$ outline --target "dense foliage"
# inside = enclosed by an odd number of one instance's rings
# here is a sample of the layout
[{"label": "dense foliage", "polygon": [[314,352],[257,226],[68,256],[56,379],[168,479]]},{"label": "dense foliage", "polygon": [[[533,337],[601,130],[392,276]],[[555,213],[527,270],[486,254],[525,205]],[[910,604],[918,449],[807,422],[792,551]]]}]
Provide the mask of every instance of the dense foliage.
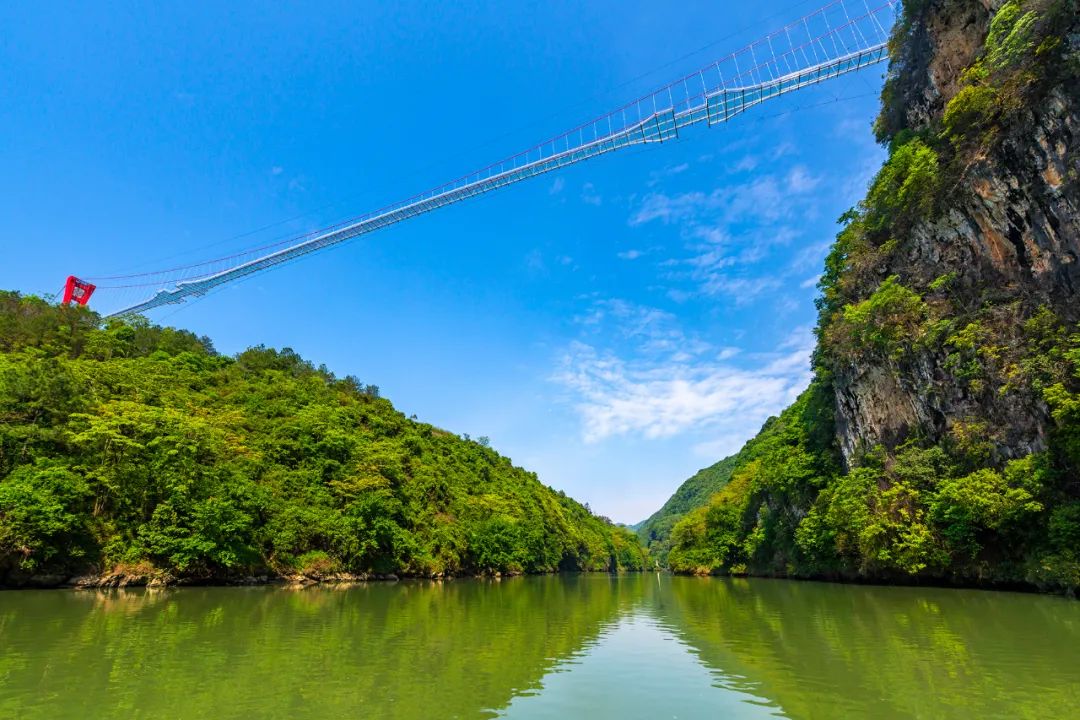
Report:
[{"label": "dense foliage", "polygon": [[103,323],[86,309],[56,306],[36,298],[0,292],[0,582],[36,574],[65,574],[133,567],[136,572],[212,578],[259,573],[326,575],[338,572],[424,574],[641,568],[645,557],[634,535],[607,522],[485,445],[403,417],[375,388],[312,366],[290,350],[250,349],[231,359],[215,352],[207,339],[140,321]]},{"label": "dense foliage", "polygon": [[[770,421],[737,456],[730,482],[705,505],[688,513],[672,530],[671,568],[685,572],[720,572],[901,579],[927,577],[969,582],[1017,582],[1070,590],[1080,587],[1080,328],[1067,332],[1046,310],[1026,323],[1033,351],[994,378],[994,391],[1010,392],[1008,383],[1031,383],[1041,388],[1056,424],[1047,451],[1003,462],[994,461],[989,428],[958,422],[943,442],[929,443],[915,437],[890,453],[878,446],[865,453],[857,466],[844,473],[832,441],[822,430],[832,426],[827,413],[833,399],[826,380],[819,377],[795,404]],[[1052,338],[1043,333],[1049,324]]]},{"label": "dense foliage", "polygon": [[[890,155],[859,206],[846,214],[822,276],[814,383],[792,407],[767,423],[736,457],[729,482],[703,506],[691,511],[673,528],[669,564],[678,571],[1023,583],[1069,591],[1080,587],[1080,334],[1074,306],[1052,307],[1040,298],[962,279],[963,267],[922,283],[895,274],[897,254],[912,230],[945,212],[973,163],[994,151],[1007,135],[1019,133],[1021,110],[1035,106],[1053,88],[1080,88],[1080,53],[1070,48],[1078,18],[1075,0],[1008,0],[992,18],[982,52],[961,77],[940,118],[915,132],[903,125],[904,74],[888,80],[877,130]],[[1045,406],[1051,423],[1043,450],[1020,458],[997,452],[996,429],[983,419],[951,420],[945,433],[932,438],[917,429],[893,447],[862,447],[847,469],[840,464],[831,412],[836,368],[873,365],[893,374],[911,372],[921,359],[943,357],[942,370],[967,398],[988,407],[998,402]],[[892,43],[894,57],[906,57],[903,46],[929,1],[907,3]],[[1075,168],[1064,183],[1077,183]]]},{"label": "dense foliage", "polygon": [[809,504],[827,481],[839,473],[839,459],[832,447],[831,428],[832,401],[827,388],[818,380],[779,416],[767,421],[761,431],[734,458],[730,481],[704,505],[688,513],[673,529],[669,563],[674,570],[698,572],[727,571],[741,573],[749,571],[786,573],[792,570],[799,559],[799,551],[795,543],[795,533]]}]

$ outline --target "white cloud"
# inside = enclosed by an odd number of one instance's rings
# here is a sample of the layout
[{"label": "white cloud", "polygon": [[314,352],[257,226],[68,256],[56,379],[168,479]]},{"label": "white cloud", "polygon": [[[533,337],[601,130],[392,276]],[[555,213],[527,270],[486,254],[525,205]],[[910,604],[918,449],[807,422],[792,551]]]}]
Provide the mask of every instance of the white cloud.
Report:
[{"label": "white cloud", "polygon": [[772,159],[776,160],[789,155],[795,154],[797,152],[797,148],[791,141],[784,141],[774,146],[772,153]]},{"label": "white cloud", "polygon": [[653,171],[647,185],[651,187],[665,179],[679,174],[689,169],[690,164],[686,162],[673,166],[669,166],[657,171]]},{"label": "white cloud", "polygon": [[[817,194],[822,178],[811,174],[804,166],[796,165],[777,175],[758,175],[745,182],[725,185],[706,193],[701,191],[672,194],[653,192],[641,199],[632,210],[627,223],[633,227],[655,222],[676,227],[683,242],[682,250],[656,263],[663,270],[663,278],[676,286],[664,289],[670,299],[681,303],[694,296],[728,296],[738,304],[745,304],[789,283],[797,284],[811,268],[819,267],[829,242],[807,243],[804,236],[808,222],[818,215]],[[774,263],[782,267],[760,278],[754,267],[764,262]],[[778,257],[777,249],[790,247],[784,258]]]},{"label": "white cloud", "polygon": [[596,443],[615,436],[637,436],[647,438],[664,438],[688,432],[730,433],[743,441],[768,417],[789,404],[810,380],[809,359],[813,338],[809,330],[801,329],[774,352],[759,357],[759,367],[738,366],[728,362],[734,355],[707,362],[699,362],[674,356],[662,362],[623,359],[611,353],[603,353],[583,342],[575,342],[565,352],[554,380],[574,394],[573,405],[581,420],[583,441]]},{"label": "white cloud", "polygon": [[759,161],[757,157],[751,155],[747,155],[742,158],[732,168],[732,172],[742,172],[751,171],[757,168],[759,164]]},{"label": "white cloud", "polygon": [[707,352],[711,346],[698,339],[686,335],[679,325],[678,318],[670,312],[616,298],[616,299],[594,299],[586,312],[575,317],[573,321],[582,326],[591,327],[593,334],[604,331],[621,341],[631,341],[635,352],[647,354],[679,353],[692,356]]},{"label": "white cloud", "polygon": [[561,177],[557,177],[551,184],[548,191],[550,195],[555,195],[560,194],[564,190],[565,186],[565,179]]},{"label": "white cloud", "polygon": [[783,216],[791,214],[792,210],[779,183],[772,176],[763,176],[746,183],[718,188],[707,194],[699,191],[670,196],[663,193],[651,193],[646,195],[637,211],[630,216],[629,226],[637,226],[657,220],[665,224],[680,222],[699,224],[707,219],[718,220],[726,224],[748,219],[753,219],[759,222],[772,222]]},{"label": "white cloud", "polygon": [[617,253],[617,257],[624,260],[634,260],[641,257],[644,253],[641,251],[636,249],[632,249],[627,251]]},{"label": "white cloud", "polygon": [[[695,288],[692,294],[708,296],[728,295],[741,305],[754,300],[763,293],[781,287],[792,268],[785,269],[780,275],[774,272],[763,276],[754,276],[751,271],[754,264],[764,260],[776,247],[788,245],[799,236],[799,231],[785,225],[780,225],[743,232],[736,242],[717,227],[696,226],[690,231],[690,235],[702,241],[687,243],[686,248],[691,254],[665,261],[660,265],[668,269],[666,279],[678,282],[692,281]],[[796,254],[796,261],[804,255],[801,251]]]},{"label": "white cloud", "polygon": [[781,187],[774,178],[767,176],[755,180],[747,184],[738,185],[728,189],[721,193],[719,204],[723,209],[722,217],[729,223],[745,219],[752,219],[758,222],[772,222],[790,213],[790,206]]},{"label": "white cloud", "polygon": [[795,254],[788,268],[788,273],[800,274],[809,270],[819,270],[822,266],[824,260],[833,243],[832,238],[803,245]]},{"label": "white cloud", "polygon": [[807,169],[801,165],[795,165],[789,172],[787,176],[786,183],[789,191],[795,194],[801,194],[814,190],[819,184],[821,179],[811,175]]},{"label": "white cloud", "polygon": [[737,305],[745,305],[764,293],[780,288],[783,284],[779,278],[772,276],[750,277],[734,277],[718,274],[713,274],[702,283],[702,291],[709,295],[727,295],[733,298]]},{"label": "white cloud", "polygon": [[593,184],[588,182],[583,185],[581,195],[581,199],[584,203],[596,206],[602,205],[602,197],[597,193]]},{"label": "white cloud", "polygon": [[774,308],[777,315],[782,316],[788,315],[800,308],[800,303],[795,299],[790,296],[786,295],[776,299]]},{"label": "white cloud", "polygon": [[661,193],[651,193],[645,197],[640,208],[630,217],[629,224],[635,226],[658,220],[666,224],[694,217],[709,205],[709,196],[700,192],[694,192],[675,196],[671,196]]}]

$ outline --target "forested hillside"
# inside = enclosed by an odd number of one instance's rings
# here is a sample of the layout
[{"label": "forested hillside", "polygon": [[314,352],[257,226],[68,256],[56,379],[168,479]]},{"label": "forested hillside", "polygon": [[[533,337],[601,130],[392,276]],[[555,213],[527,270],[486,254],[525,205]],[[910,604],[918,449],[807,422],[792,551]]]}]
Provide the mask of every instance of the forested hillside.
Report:
[{"label": "forested hillside", "polygon": [[638,537],[648,549],[651,557],[664,566],[671,547],[671,533],[674,526],[688,512],[703,505],[730,480],[731,474],[738,461],[738,456],[730,456],[706,468],[700,470],[684,482],[659,510],[637,526]]},{"label": "forested hillside", "polygon": [[0,584],[56,584],[78,574],[106,575],[122,581],[225,580],[258,575],[327,578],[344,573],[421,575],[642,568],[645,556],[632,532],[614,526],[481,443],[406,418],[372,387],[313,366],[289,350],[250,349],[232,358],[217,354],[207,339],[140,321],[103,321],[90,311],[0,292]]},{"label": "forested hillside", "polygon": [[845,215],[821,279],[814,380],[807,392],[740,452],[728,485],[674,527],[670,564],[675,570],[939,582],[1024,584],[1071,591],[1080,585],[1080,186],[1080,14],[1076,0],[914,0],[906,3],[890,44],[891,63],[876,132],[890,153],[862,202]]}]

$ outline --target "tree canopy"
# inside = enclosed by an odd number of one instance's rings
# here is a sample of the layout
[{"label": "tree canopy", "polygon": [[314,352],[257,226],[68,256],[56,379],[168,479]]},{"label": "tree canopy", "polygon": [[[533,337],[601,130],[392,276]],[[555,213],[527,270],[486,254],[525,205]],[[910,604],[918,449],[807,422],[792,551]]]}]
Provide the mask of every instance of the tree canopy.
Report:
[{"label": "tree canopy", "polygon": [[230,358],[217,353],[208,339],[141,319],[106,321],[84,308],[58,306],[36,297],[3,291],[0,295],[0,582],[14,583],[31,575],[106,572],[118,567],[182,577],[215,579],[254,574],[393,573],[411,575],[642,568],[645,556],[633,534],[602,519],[488,447],[487,438],[474,441],[405,417],[374,386],[315,367],[292,351],[254,347]]}]

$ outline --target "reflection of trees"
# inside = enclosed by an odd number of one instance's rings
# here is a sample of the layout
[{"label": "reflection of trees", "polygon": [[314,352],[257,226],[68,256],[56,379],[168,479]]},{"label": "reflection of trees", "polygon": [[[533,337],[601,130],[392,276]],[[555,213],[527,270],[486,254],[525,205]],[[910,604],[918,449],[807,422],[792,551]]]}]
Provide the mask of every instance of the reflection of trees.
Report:
[{"label": "reflection of trees", "polygon": [[782,581],[674,577],[663,587],[664,615],[682,639],[696,649],[702,660],[721,673],[725,684],[771,698],[792,718],[876,717],[1070,717],[1080,702],[1080,684],[1075,673],[1080,654],[1080,606],[1065,599],[1004,593],[937,589],[852,586]]},{"label": "reflection of trees", "polygon": [[[630,613],[647,612],[686,643],[715,674],[716,684],[763,698],[792,718],[877,717],[1069,717],[1080,704],[1080,682],[1075,677],[1080,641],[1080,604],[1059,598],[1006,593],[850,586],[782,581],[646,576],[593,575],[304,588],[217,588],[94,593],[24,591],[0,594],[0,718],[127,717],[393,718],[485,716],[504,706],[518,693],[538,689],[545,674],[595,642],[607,625]],[[648,682],[638,678],[616,678],[617,683]]]},{"label": "reflection of trees", "polygon": [[0,606],[0,631],[5,649],[0,661],[0,717],[42,718],[128,715],[134,717],[477,717],[505,705],[514,694],[535,686],[551,666],[587,645],[632,602],[640,598],[641,577],[569,576],[506,579],[492,589],[493,580],[361,585],[343,589],[315,587],[292,593],[275,588],[196,588],[158,593],[11,593]]}]

